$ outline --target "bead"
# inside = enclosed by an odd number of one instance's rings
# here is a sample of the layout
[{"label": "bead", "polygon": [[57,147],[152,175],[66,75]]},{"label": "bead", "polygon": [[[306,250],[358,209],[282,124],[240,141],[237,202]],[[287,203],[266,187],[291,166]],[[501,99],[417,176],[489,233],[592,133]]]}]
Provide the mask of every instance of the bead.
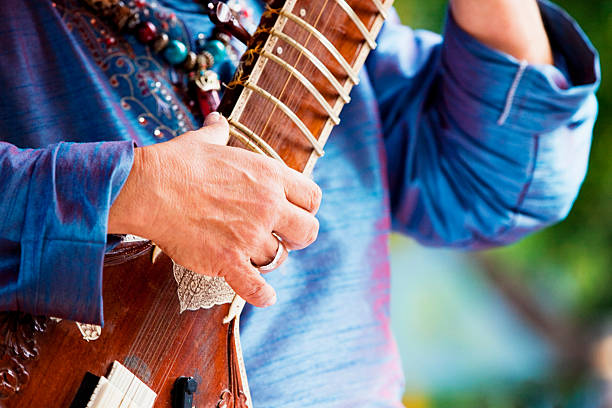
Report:
[{"label": "bead", "polygon": [[168,44],[170,40],[168,34],[164,33],[160,33],[156,38],[153,44],[153,48],[154,52],[158,53],[165,49]]},{"label": "bead", "polygon": [[152,22],[148,21],[142,23],[138,26],[137,35],[138,40],[143,43],[147,43],[154,40],[157,34],[157,28]]},{"label": "bead", "polygon": [[204,69],[208,68],[206,57],[202,54],[198,54],[197,57],[197,65],[198,69]]},{"label": "bead", "polygon": [[206,41],[207,39],[205,34],[203,33],[198,33],[196,37],[196,39],[195,43],[197,52],[199,52],[203,51],[206,45]]},{"label": "bead", "polygon": [[220,32],[215,32],[215,38],[223,43],[226,47],[230,44],[231,40],[231,36],[228,34],[224,32],[218,31]]},{"label": "bead", "polygon": [[197,95],[201,114],[205,118],[209,114],[217,109],[219,105],[220,101],[219,93],[215,90],[209,91],[203,91],[198,88]]},{"label": "bead", "polygon": [[207,51],[211,54],[214,59],[214,60],[218,62],[222,60],[226,53],[225,48],[225,46],[221,41],[217,40],[212,40],[207,43],[205,49]]},{"label": "bead", "polygon": [[188,71],[192,70],[195,66],[196,64],[197,56],[194,52],[190,51],[189,51],[182,66]]},{"label": "bead", "polygon": [[131,14],[128,19],[126,25],[129,30],[135,30],[136,28],[140,23],[140,15],[138,14]]},{"label": "bead", "polygon": [[107,47],[108,47],[112,46],[116,44],[116,40],[115,37],[111,36],[105,38],[105,43]]},{"label": "bead", "polygon": [[135,0],[134,2],[135,6],[139,8],[143,8],[147,6],[146,0]]},{"label": "bead", "polygon": [[133,14],[129,8],[123,4],[118,4],[116,8],[113,11],[112,19],[119,30],[121,30],[131,21],[138,18],[137,14]]},{"label": "bead", "polygon": [[215,62],[214,57],[208,51],[204,51],[198,55],[197,58],[197,63],[199,68],[202,69],[207,69],[213,66]]},{"label": "bead", "polygon": [[164,56],[172,65],[177,65],[183,62],[186,58],[188,53],[187,48],[185,44],[177,40],[171,40],[164,51]]}]

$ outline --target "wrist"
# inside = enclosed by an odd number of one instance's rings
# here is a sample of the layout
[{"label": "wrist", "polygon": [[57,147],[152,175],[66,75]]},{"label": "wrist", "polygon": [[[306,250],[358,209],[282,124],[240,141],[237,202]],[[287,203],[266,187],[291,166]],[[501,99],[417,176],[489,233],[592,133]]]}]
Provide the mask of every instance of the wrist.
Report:
[{"label": "wrist", "polygon": [[134,148],[134,159],[131,171],[125,183],[115,201],[112,205],[109,213],[108,228],[108,234],[132,234],[148,238],[147,226],[150,225],[150,218],[152,213],[154,213],[154,209],[148,207],[156,200],[150,200],[151,189],[149,184],[152,180],[150,175],[157,173],[153,169],[156,165],[155,153],[149,148]]}]

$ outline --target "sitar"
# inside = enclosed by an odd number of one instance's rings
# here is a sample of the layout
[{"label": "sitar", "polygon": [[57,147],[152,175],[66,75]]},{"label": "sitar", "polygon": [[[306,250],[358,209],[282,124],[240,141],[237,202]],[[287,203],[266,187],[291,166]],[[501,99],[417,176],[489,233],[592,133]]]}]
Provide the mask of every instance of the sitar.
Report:
[{"label": "sitar", "polygon": [[[127,407],[200,408],[253,407],[242,357],[239,332],[240,314],[244,303],[222,279],[198,275],[176,264],[149,241],[136,238],[126,240],[105,256],[103,275],[105,327],[18,312],[0,312],[0,408],[33,407],[112,408]],[[324,147],[333,127],[339,123],[341,110],[350,100],[350,91],[359,81],[359,73],[369,52],[377,46],[375,41],[393,0],[279,0],[269,2],[256,31],[251,35],[232,81],[228,83],[218,111],[226,117],[230,125],[229,145],[267,155],[305,174],[310,174],[316,162],[324,153]]]}]

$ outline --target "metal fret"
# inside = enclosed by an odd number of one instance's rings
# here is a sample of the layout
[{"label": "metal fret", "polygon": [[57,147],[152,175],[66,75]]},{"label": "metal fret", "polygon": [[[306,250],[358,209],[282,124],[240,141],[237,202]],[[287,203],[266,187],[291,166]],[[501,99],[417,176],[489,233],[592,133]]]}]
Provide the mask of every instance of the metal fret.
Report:
[{"label": "metal fret", "polygon": [[318,142],[304,123],[289,107],[280,100],[265,90],[254,84],[248,81],[242,85],[267,99],[284,112],[300,130],[311,144],[316,154],[320,157],[324,155],[323,147]]},{"label": "metal fret", "polygon": [[332,85],[345,103],[349,103],[351,99],[350,97],[343,87],[335,77],[329,70],[313,53],[298,42],[284,33],[272,28],[270,34],[281,39],[307,57],[311,63],[315,66]]},{"label": "metal fret", "polygon": [[376,7],[379,13],[382,17],[383,19],[387,19],[388,15],[387,10],[380,0],[372,0]]},{"label": "metal fret", "polygon": [[372,37],[369,31],[352,8],[348,4],[345,0],[335,0],[338,5],[342,8],[352,21],[357,27],[360,32],[368,45],[372,50],[376,48],[376,42]]},{"label": "metal fret", "polygon": [[[266,152],[259,147],[259,146],[246,136],[232,127],[230,127],[229,134],[234,137],[238,139],[251,151],[259,154],[266,155]],[[234,125],[231,122],[230,125]]]},{"label": "metal fret", "polygon": [[358,75],[334,45],[320,32],[314,27],[299,17],[287,11],[281,10],[279,14],[289,19],[303,28],[318,39],[334,57],[342,67],[351,81],[356,85],[359,83]]},{"label": "metal fret", "polygon": [[285,61],[277,56],[263,49],[260,53],[263,57],[268,58],[282,67],[295,77],[308,89],[315,99],[319,102],[335,125],[339,125],[340,121],[339,117],[334,112],[332,108],[320,92],[316,88],[302,73]]},{"label": "metal fret", "polygon": [[[265,154],[280,161],[284,163],[283,159],[279,156],[277,152],[262,138],[243,124],[237,121],[230,117],[228,120],[228,123],[238,129],[241,132],[237,132],[231,128],[230,129],[231,134],[239,139],[248,146],[253,146],[251,145],[257,144],[256,148],[259,153]],[[243,133],[249,137],[247,139],[242,133]]]}]

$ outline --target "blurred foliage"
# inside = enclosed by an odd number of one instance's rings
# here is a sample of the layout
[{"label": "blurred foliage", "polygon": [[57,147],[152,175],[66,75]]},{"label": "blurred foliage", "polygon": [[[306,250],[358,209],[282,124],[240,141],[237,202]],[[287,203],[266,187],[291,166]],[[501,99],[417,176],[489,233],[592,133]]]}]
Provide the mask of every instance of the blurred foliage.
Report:
[{"label": "blurred foliage", "polygon": [[[560,311],[590,332],[594,331],[612,315],[612,197],[612,161],[610,157],[612,150],[612,81],[608,75],[612,60],[612,0],[559,0],[555,2],[565,8],[580,24],[600,53],[603,80],[598,95],[600,111],[594,134],[588,174],[573,209],[566,220],[529,237],[512,246],[488,251],[481,255],[533,288],[542,301]],[[599,392],[589,373],[558,371],[545,378],[526,384],[508,384],[503,390],[491,384],[455,394],[405,395],[405,406],[414,408],[437,407],[445,408],[480,407],[504,408],[517,407],[594,407]],[[426,2],[414,0],[396,0],[395,6],[403,22],[413,27],[441,32],[447,7],[447,0],[430,0]]]},{"label": "blurred foliage", "polygon": [[[607,74],[612,61],[612,0],[560,0],[556,3],[565,8],[580,24],[600,52],[603,75],[603,81],[598,96],[600,104],[600,114],[595,129],[588,175],[573,209],[565,221],[532,236],[510,247],[490,251],[485,255],[505,264],[505,268],[525,279],[529,284],[544,286],[552,298],[563,298],[563,303],[573,306],[567,312],[586,320],[599,318],[604,310],[612,310],[612,213],[612,184],[608,179],[612,174],[612,161],[610,157],[612,150],[612,82]],[[447,0],[430,0],[426,2],[414,0],[396,0],[395,5],[403,22],[415,28],[423,28],[441,32],[447,5]]]}]

